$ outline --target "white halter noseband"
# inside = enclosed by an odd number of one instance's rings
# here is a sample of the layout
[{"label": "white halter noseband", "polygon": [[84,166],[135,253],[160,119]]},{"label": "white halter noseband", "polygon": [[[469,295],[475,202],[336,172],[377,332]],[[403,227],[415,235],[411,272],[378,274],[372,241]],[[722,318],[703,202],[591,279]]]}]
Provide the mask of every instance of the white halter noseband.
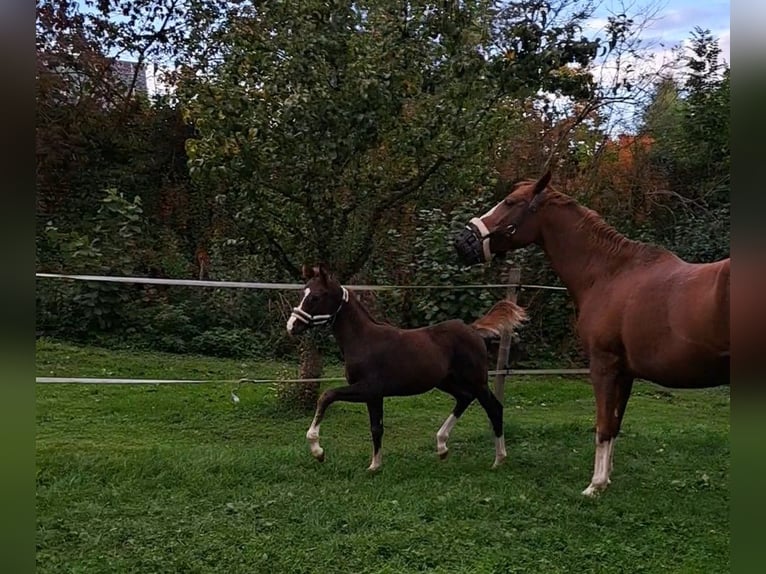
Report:
[{"label": "white halter noseband", "polygon": [[294,307],[290,316],[301,322],[310,326],[318,326],[333,322],[337,315],[340,311],[344,303],[348,301],[349,297],[348,291],[345,287],[341,287],[342,291],[342,298],[340,303],[335,312],[331,314],[311,315],[299,307]]}]

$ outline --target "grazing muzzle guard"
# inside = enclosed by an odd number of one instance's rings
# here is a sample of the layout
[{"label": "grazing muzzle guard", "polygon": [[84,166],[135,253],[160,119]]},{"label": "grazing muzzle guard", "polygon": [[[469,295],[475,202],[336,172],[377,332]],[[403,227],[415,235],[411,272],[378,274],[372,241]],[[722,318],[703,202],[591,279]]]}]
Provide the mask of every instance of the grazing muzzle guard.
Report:
[{"label": "grazing muzzle guard", "polygon": [[490,261],[491,257],[489,231],[480,218],[472,218],[464,229],[459,232],[454,241],[454,246],[459,256],[466,265],[473,265]]},{"label": "grazing muzzle guard", "polygon": [[[459,256],[465,264],[470,265],[491,261],[492,254],[490,248],[490,237],[491,233],[480,218],[472,218],[464,229],[457,234],[454,241],[454,246]],[[515,222],[511,223],[503,229],[494,231],[511,237],[517,232],[518,228],[529,213],[534,213],[538,211],[540,204],[545,196],[545,191],[541,191],[533,198],[519,215]]]},{"label": "grazing muzzle guard", "polygon": [[348,290],[344,287],[342,287],[342,298],[338,307],[334,313],[330,314],[312,315],[297,307],[293,308],[291,315],[291,317],[309,326],[319,326],[334,322],[337,315],[340,311],[344,303],[348,302],[349,296]]}]

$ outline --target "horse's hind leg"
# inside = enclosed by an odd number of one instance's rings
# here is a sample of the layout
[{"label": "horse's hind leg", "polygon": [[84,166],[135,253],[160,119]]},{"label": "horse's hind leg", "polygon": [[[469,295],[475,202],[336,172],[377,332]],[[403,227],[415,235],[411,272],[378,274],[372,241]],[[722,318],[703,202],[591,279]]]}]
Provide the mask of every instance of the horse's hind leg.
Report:
[{"label": "horse's hind leg", "polygon": [[381,447],[383,432],[383,398],[379,397],[367,402],[373,446],[373,454],[371,462],[368,471],[375,471],[381,467]]},{"label": "horse's hind leg", "polygon": [[507,456],[503,431],[503,406],[490,390],[488,386],[484,384],[477,395],[479,401],[490,419],[495,437],[495,460],[492,468],[497,468],[504,460]]},{"label": "horse's hind leg", "polygon": [[445,459],[448,454],[447,440],[457,421],[462,415],[475,397],[470,393],[451,383],[445,383],[437,387],[451,395],[456,399],[456,404],[452,412],[444,422],[438,431],[436,436],[437,444],[437,453],[441,459]]}]

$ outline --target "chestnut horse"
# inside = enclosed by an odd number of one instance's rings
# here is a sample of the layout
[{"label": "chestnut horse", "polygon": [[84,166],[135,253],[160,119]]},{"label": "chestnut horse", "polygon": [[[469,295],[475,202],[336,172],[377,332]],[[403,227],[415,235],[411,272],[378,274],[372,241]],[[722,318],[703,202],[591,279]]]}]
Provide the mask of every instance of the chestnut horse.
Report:
[{"label": "chestnut horse", "polygon": [[492,256],[534,244],[540,246],[573,299],[577,310],[577,332],[588,357],[596,405],[596,441],[594,470],[591,481],[582,494],[593,496],[608,486],[612,469],[614,442],[619,432],[634,379],[641,378],[669,388],[703,388],[730,384],[730,336],[729,331],[730,259],[701,264],[689,263],[662,247],[628,239],[606,223],[597,213],[581,205],[572,198],[548,188],[551,175],[549,170],[540,180],[517,183],[509,195],[481,217],[475,218],[454,238],[456,250],[465,264],[472,265],[488,261]]},{"label": "chestnut horse", "polygon": [[383,397],[417,395],[436,388],[452,395],[456,401],[454,409],[437,433],[437,452],[442,459],[448,455],[447,439],[456,422],[474,399],[478,400],[490,420],[495,436],[495,468],[506,458],[503,430],[503,407],[487,387],[488,363],[487,341],[499,337],[502,329],[512,329],[526,318],[524,310],[510,301],[500,301],[483,317],[470,325],[458,320],[450,320],[419,329],[402,329],[374,320],[361,302],[330,275],[323,266],[303,269],[306,282],[303,297],[287,322],[287,332],[296,335],[315,325],[329,325],[342,351],[348,386],[329,389],[319,397],[314,418],[306,436],[313,456],[320,462],[324,460],[324,451],[319,444],[319,429],[327,408],[335,401],[364,402],[368,409],[373,446],[373,456],[368,470],[375,471],[381,466],[381,446],[383,431]]}]

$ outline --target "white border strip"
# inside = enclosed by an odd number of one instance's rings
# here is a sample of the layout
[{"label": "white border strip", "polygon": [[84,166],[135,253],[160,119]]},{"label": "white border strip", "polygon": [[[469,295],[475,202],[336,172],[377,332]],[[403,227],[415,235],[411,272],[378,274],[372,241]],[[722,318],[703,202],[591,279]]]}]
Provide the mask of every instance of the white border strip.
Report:
[{"label": "white border strip", "polygon": [[[55,273],[35,273],[36,278],[51,279],[63,279],[79,281],[107,282],[118,283],[178,286],[224,288],[237,288],[279,290],[302,290],[306,285],[295,283],[278,283],[223,281],[172,279],[140,277],[59,274]],[[465,284],[463,285],[357,285],[347,286],[350,290],[367,291],[385,291],[405,289],[481,289],[517,287],[523,290],[528,289],[566,291],[566,287],[540,285],[518,284]]]},{"label": "white border strip", "polygon": [[[345,377],[334,377],[307,379],[220,379],[198,380],[174,379],[147,379],[113,378],[60,377],[36,377],[36,383],[41,384],[109,384],[113,385],[148,384],[154,385],[161,384],[208,384],[213,383],[246,384],[295,383],[326,382],[334,382],[345,381]],[[521,370],[493,370],[488,372],[489,376],[498,374],[513,375],[526,375],[530,376],[541,375],[589,375],[589,369],[555,369]]]}]

